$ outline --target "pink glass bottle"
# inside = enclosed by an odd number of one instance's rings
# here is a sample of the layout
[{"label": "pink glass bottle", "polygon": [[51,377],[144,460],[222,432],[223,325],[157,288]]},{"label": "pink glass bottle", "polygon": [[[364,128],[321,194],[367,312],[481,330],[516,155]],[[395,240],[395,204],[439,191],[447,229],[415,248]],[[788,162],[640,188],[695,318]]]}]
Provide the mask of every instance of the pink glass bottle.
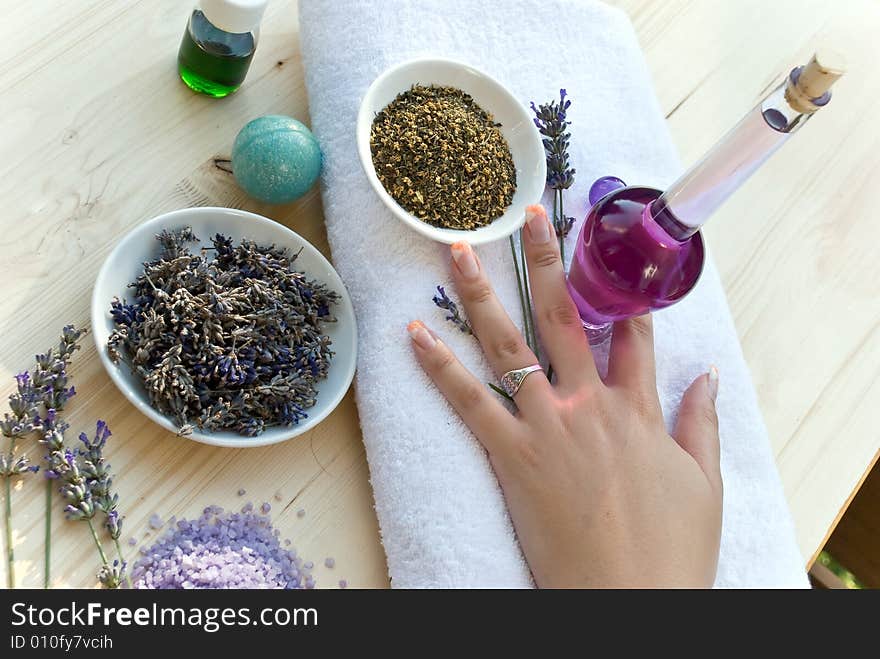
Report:
[{"label": "pink glass bottle", "polygon": [[830,101],[830,87],[842,73],[842,68],[824,55],[815,55],[806,67],[798,67],[751,111],[699,162],[684,174],[665,192],[650,187],[626,186],[619,178],[605,177],[596,181],[590,191],[591,208],[578,236],[568,277],[568,289],[578,308],[591,344],[601,343],[609,337],[614,322],[666,307],[679,301],[695,286],[702,270],[705,250],[699,229],[721,204],[818,110]]}]

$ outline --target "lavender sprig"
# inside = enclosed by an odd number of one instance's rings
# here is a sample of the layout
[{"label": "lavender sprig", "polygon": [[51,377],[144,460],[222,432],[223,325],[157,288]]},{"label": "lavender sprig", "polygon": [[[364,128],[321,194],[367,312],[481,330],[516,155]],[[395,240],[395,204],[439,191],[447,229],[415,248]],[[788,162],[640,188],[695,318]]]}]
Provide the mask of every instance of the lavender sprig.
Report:
[{"label": "lavender sprig", "polygon": [[[15,455],[16,441],[35,433],[45,436],[44,420],[51,418],[50,426],[55,423],[55,410],[61,410],[76,392],[69,382],[67,371],[73,353],[79,348],[78,340],[86,332],[69,325],[64,327],[58,345],[35,357],[35,366],[31,372],[23,372],[16,375],[16,390],[9,398],[9,409],[0,421],[0,432],[10,440],[8,450],[5,455],[0,456],[0,475],[5,481],[5,518],[8,572],[8,587],[14,588],[14,557],[11,544],[11,519],[12,515],[11,496],[11,478],[18,475],[37,472],[38,468],[29,464],[27,457]],[[46,484],[46,541],[44,587],[48,587],[50,571],[51,513],[51,483]],[[39,412],[42,407],[46,415],[41,419]]]},{"label": "lavender sprig", "polygon": [[536,106],[532,101],[531,107],[536,116],[533,121],[541,134],[547,160],[547,185],[554,190],[553,224],[560,243],[560,252],[564,264],[564,239],[570,231],[574,220],[564,215],[563,204],[563,191],[571,187],[574,181],[575,169],[571,167],[568,151],[571,135],[568,131],[570,123],[567,119],[567,112],[571,104],[565,89],[560,89],[560,100]]},{"label": "lavender sprig", "polygon": [[471,326],[467,319],[463,317],[456,302],[449,298],[443,286],[437,285],[438,294],[433,296],[433,301],[436,306],[449,312],[445,319],[455,325],[461,332],[472,335],[473,331]]},{"label": "lavender sprig", "polygon": [[[55,423],[54,412],[50,411],[43,423],[47,430],[42,441],[51,450],[47,458],[49,477],[60,483],[59,490],[66,504],[64,510],[67,519],[86,522],[100,557],[102,566],[98,576],[99,581],[107,588],[117,588],[125,575],[125,563],[119,542],[122,528],[122,519],[117,511],[118,495],[112,491],[112,472],[103,455],[107,440],[112,434],[104,421],[98,420],[94,437],[81,433],[79,439],[83,446],[74,451],[64,446],[64,433],[68,425]],[[119,558],[111,565],[98,537],[93,520],[98,513],[103,514],[103,526],[115,544]]]},{"label": "lavender sprig", "polygon": [[[79,340],[89,330],[76,328],[73,324],[63,327],[59,343],[55,349],[50,348],[47,352],[36,356],[37,366],[34,373],[34,378],[42,388],[41,400],[47,419],[51,417],[51,425],[47,428],[42,428],[43,438],[40,443],[45,443],[46,434],[51,432],[57,423],[56,414],[64,409],[67,403],[76,393],[75,389],[69,382],[67,371],[74,353],[80,349]],[[51,480],[47,478],[45,486],[44,543],[44,588],[48,588],[51,577],[51,536],[53,501],[53,488]]]},{"label": "lavender sprig", "polygon": [[0,426],[0,432],[9,440],[8,449],[0,461],[0,475],[4,480],[4,493],[5,497],[4,516],[5,538],[7,566],[7,588],[12,589],[15,583],[14,562],[14,551],[12,541],[12,498],[11,479],[16,476],[32,473],[37,470],[31,467],[26,456],[16,455],[17,441],[33,432],[35,426],[34,422],[38,405],[38,395],[28,371],[15,375],[16,391],[11,394],[8,400],[9,412],[4,413]]}]

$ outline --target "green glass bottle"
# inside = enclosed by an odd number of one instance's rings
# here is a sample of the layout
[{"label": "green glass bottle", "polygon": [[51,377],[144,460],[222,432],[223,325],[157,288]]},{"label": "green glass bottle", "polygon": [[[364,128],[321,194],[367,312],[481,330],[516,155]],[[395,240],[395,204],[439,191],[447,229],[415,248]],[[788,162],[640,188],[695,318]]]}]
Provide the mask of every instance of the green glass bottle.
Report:
[{"label": "green glass bottle", "polygon": [[201,0],[191,14],[181,44],[178,57],[178,71],[183,82],[194,91],[218,98],[226,96],[238,90],[246,76],[255,52],[261,19],[269,0]]}]

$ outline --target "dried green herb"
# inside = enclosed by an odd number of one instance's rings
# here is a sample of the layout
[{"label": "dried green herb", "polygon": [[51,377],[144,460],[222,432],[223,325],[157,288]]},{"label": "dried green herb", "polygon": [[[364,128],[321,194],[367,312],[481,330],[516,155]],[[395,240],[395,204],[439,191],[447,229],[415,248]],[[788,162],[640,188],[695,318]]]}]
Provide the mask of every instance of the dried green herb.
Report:
[{"label": "dried green herb", "polygon": [[107,349],[112,361],[125,360],[144,384],[153,407],[176,421],[181,435],[191,431],[193,424],[206,431],[229,430],[248,436],[259,435],[266,427],[297,424],[317,401],[316,383],[326,377],[333,353],[330,338],[322,332],[322,324],[337,321],[330,311],[340,295],[294,269],[295,255],[274,246],[260,246],[246,239],[238,245],[219,233],[212,239],[213,247],[194,255],[186,245],[197,240],[189,227],[175,232],[163,232],[156,237],[162,245],[160,259],[146,263],[144,273],[130,286],[135,292],[132,304],[114,298],[110,309],[116,328],[109,338]]},{"label": "dried green herb", "polygon": [[509,147],[493,117],[479,106],[471,96],[453,87],[415,85],[409,90],[400,94],[373,119],[370,141],[373,162],[378,177],[389,194],[406,210],[427,223],[445,228],[471,230],[488,224],[502,215],[511,203],[516,187],[516,172]]}]

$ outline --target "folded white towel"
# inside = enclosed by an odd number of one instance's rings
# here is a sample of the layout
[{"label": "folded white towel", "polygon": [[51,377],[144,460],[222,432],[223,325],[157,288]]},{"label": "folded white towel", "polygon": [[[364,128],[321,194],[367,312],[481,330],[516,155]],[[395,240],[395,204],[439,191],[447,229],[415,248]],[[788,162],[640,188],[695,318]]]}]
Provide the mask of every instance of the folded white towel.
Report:
[{"label": "folded white towel", "polygon": [[[681,170],[634,33],[623,12],[586,0],[510,0],[488,3],[477,0],[300,0],[300,32],[313,129],[324,150],[323,198],[328,236],[336,266],[349,288],[358,317],[360,354],[355,388],[382,537],[394,587],[528,587],[532,582],[511,526],[497,481],[479,444],[423,374],[413,357],[404,326],[413,318],[424,318],[484,381],[495,380],[474,340],[445,322],[430,300],[436,284],[449,284],[448,248],[418,236],[392,216],[372,191],[359,163],[355,140],[355,120],[361,98],[372,80],[390,66],[417,56],[447,56],[483,69],[509,87],[523,102],[552,100],[564,86],[572,99],[572,161],[577,170],[576,185],[566,194],[566,210],[581,220],[587,208],[587,189],[596,177],[613,173],[628,182],[663,187]],[[723,533],[717,586],[807,586],[807,580],[755,394],[714,264],[709,260],[699,285],[685,301],[655,316],[658,385],[667,421],[672,424],[684,388],[714,363],[721,371],[719,409],[725,491]],[[521,318],[508,245],[506,240],[478,250],[512,319]]]}]

